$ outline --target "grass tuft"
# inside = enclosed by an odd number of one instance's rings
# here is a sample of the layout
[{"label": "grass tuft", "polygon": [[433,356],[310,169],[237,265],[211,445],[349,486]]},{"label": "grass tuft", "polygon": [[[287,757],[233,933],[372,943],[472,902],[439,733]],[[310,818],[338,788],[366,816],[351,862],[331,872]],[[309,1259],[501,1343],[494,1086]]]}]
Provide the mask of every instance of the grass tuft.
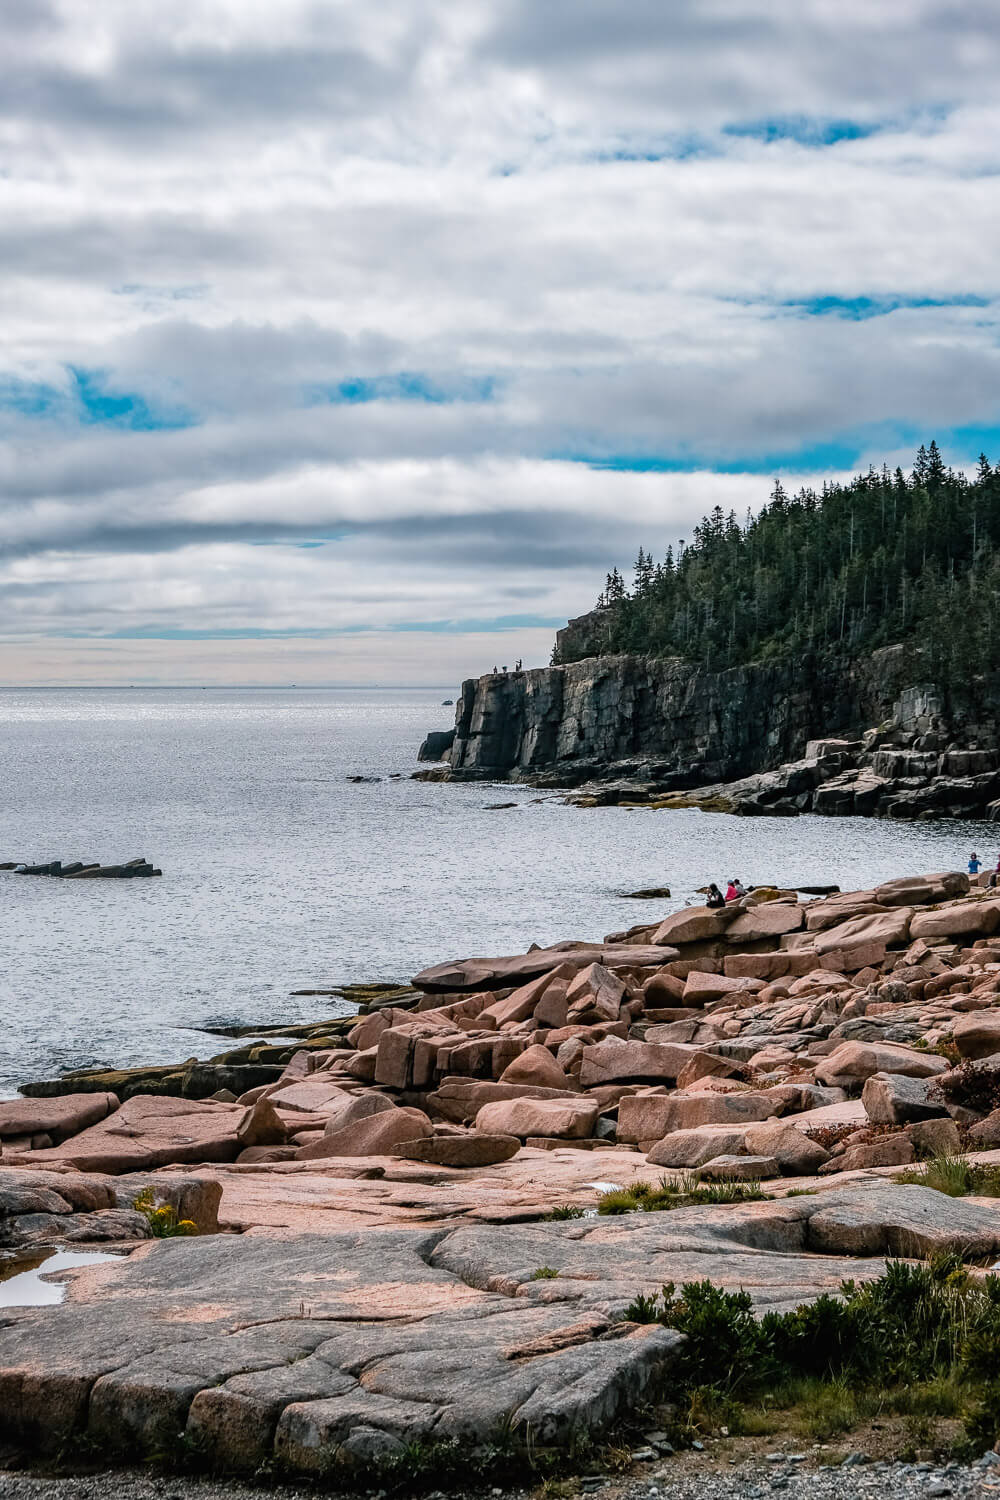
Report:
[{"label": "grass tuft", "polygon": [[894,1181],[911,1185],[922,1185],[955,1198],[972,1195],[1000,1198],[1000,1165],[977,1165],[961,1157],[944,1156],[934,1157],[922,1167],[907,1170],[896,1177]]},{"label": "grass tuft", "polygon": [[727,1204],[760,1200],[765,1196],[759,1182],[728,1180],[703,1184],[693,1173],[684,1173],[677,1181],[662,1176],[658,1185],[640,1181],[628,1186],[607,1191],[598,1197],[597,1210],[600,1215],[618,1215],[639,1211],[666,1211],[693,1206]]}]

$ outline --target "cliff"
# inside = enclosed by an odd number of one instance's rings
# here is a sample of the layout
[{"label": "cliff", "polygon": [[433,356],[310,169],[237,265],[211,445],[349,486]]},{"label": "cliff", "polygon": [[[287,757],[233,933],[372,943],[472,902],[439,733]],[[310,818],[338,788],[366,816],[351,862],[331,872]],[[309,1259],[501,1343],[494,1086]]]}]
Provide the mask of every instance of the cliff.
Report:
[{"label": "cliff", "polygon": [[[444,755],[452,774],[463,779],[493,779],[555,770],[570,780],[641,772],[651,778],[678,786],[733,779],[801,756],[809,739],[835,730],[852,736],[889,716],[909,677],[902,652],[889,652],[842,675],[816,672],[804,678],[800,663],[777,662],[710,673],[677,659],[607,656],[513,674],[491,674],[464,682],[457,708],[454,736]],[[428,757],[444,748],[440,740],[424,749]]]},{"label": "cliff", "polygon": [[[652,800],[691,791],[691,800],[743,812],[882,812],[890,816],[983,815],[1000,794],[997,756],[998,712],[945,698],[923,679],[920,653],[892,646],[854,663],[784,659],[711,672],[683,660],[622,655],[596,656],[564,665],[508,674],[491,674],[464,682],[453,732],[431,734],[421,750],[421,759],[442,762],[434,770],[416,773],[429,779],[516,780],[569,788],[596,782],[595,799],[608,802],[625,795]],[[578,631],[588,617],[566,628]]]}]

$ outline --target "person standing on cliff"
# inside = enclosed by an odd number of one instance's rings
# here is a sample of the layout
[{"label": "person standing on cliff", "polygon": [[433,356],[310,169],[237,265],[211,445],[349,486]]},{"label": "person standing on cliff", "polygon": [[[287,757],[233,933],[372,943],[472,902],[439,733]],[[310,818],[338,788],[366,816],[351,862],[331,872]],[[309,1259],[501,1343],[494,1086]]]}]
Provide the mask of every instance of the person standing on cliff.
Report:
[{"label": "person standing on cliff", "polygon": [[981,868],[981,863],[977,854],[974,850],[970,855],[968,863],[968,874],[971,876],[977,876]]}]

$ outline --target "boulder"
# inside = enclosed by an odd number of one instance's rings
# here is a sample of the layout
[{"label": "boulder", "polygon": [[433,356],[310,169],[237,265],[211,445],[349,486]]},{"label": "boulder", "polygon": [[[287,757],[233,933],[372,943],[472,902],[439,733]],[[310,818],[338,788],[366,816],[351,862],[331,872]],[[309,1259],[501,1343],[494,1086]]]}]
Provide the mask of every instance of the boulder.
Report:
[{"label": "boulder", "polygon": [[764,988],[764,980],[748,977],[730,977],[723,974],[714,974],[693,970],[687,975],[684,991],[684,1004],[692,1006],[702,1006],[716,999],[755,995]]},{"label": "boulder", "polygon": [[911,1077],[924,1078],[936,1076],[949,1070],[946,1060],[935,1054],[917,1051],[901,1045],[848,1041],[843,1043],[830,1055],[820,1060],[815,1069],[816,1078],[822,1083],[835,1086],[849,1086],[863,1081],[878,1072],[904,1074]]},{"label": "boulder", "polygon": [[721,1156],[731,1157],[742,1153],[747,1126],[717,1124],[675,1131],[657,1142],[647,1154],[646,1160],[653,1165],[681,1169],[689,1169],[699,1167]]},{"label": "boulder", "polygon": [[783,1117],[787,1123],[793,1124],[805,1132],[817,1129],[839,1128],[848,1125],[859,1129],[869,1125],[868,1118],[860,1099],[848,1099],[820,1105],[812,1105],[803,1110],[787,1114]]},{"label": "boulder", "polygon": [[982,1059],[1000,1053],[1000,1011],[990,1010],[964,1015],[956,1022],[952,1034],[952,1039],[963,1058]]},{"label": "boulder", "polygon": [[342,1100],[337,1101],[323,1125],[323,1135],[332,1136],[361,1120],[396,1109],[392,1101],[384,1095],[374,1091],[366,1091],[362,1093],[343,1096]]},{"label": "boulder", "polygon": [[167,1096],[132,1095],[116,1112],[53,1149],[33,1154],[33,1164],[65,1163],[86,1172],[120,1173],[142,1171],[173,1164],[234,1160],[240,1149],[236,1130],[246,1111],[240,1107],[206,1100],[188,1100]]},{"label": "boulder", "polygon": [[21,1098],[0,1102],[0,1140],[44,1134],[48,1135],[57,1143],[104,1119],[119,1108],[119,1100],[114,1093],[81,1093],[52,1098]]},{"label": "boulder", "polygon": [[1000,1109],[997,1109],[981,1120],[970,1125],[968,1129],[968,1139],[978,1150],[1000,1148]]},{"label": "boulder", "polygon": [[619,1107],[617,1139],[621,1142],[655,1142],[675,1132],[712,1124],[745,1125],[769,1118],[777,1113],[776,1101],[765,1093],[744,1091],[727,1094],[712,1092],[701,1093],[689,1091],[670,1095],[634,1095],[621,1100]]},{"label": "boulder", "polygon": [[551,1089],[570,1090],[573,1084],[546,1046],[535,1044],[527,1048],[504,1069],[500,1076],[499,1082],[525,1085]]},{"label": "boulder", "polygon": [[910,925],[910,933],[913,938],[923,938],[987,936],[995,932],[1000,924],[1000,902],[995,899],[980,899],[955,903],[933,910],[919,912],[913,918]]},{"label": "boulder", "polygon": [[475,1123],[476,1130],[486,1134],[511,1135],[523,1140],[530,1136],[582,1139],[591,1136],[598,1117],[599,1107],[596,1101],[576,1095],[569,1095],[562,1099],[525,1098],[487,1104],[478,1111]]},{"label": "boulder", "polygon": [[726,1079],[739,1075],[742,1071],[741,1063],[705,1050],[697,1050],[691,1054],[677,1073],[676,1086],[680,1089],[688,1089],[700,1080],[706,1078]]},{"label": "boulder", "polygon": [[288,1134],[286,1125],[268,1098],[261,1098],[248,1107],[236,1130],[237,1139],[242,1149],[270,1146],[281,1146],[286,1143]]},{"label": "boulder", "polygon": [[821,955],[838,951],[849,952],[865,945],[900,946],[907,941],[913,912],[906,906],[877,914],[859,915],[817,934],[814,939],[815,951]]},{"label": "boulder", "polygon": [[348,1157],[386,1155],[391,1153],[394,1147],[408,1141],[432,1136],[434,1132],[429,1118],[422,1111],[411,1108],[393,1108],[354,1121],[338,1131],[300,1149],[297,1153],[297,1160],[309,1160],[330,1157]]},{"label": "boulder", "polygon": [[904,877],[884,883],[875,888],[874,895],[882,906],[919,905],[946,901],[968,894],[970,887],[969,877],[963,872],[944,872],[915,877]]},{"label": "boulder", "polygon": [[723,961],[723,972],[728,978],[755,978],[767,982],[783,977],[790,972],[791,957],[788,952],[776,951],[768,953],[744,953],[727,955]]},{"label": "boulder", "polygon": [[933,1086],[929,1080],[900,1074],[879,1072],[866,1079],[862,1093],[862,1103],[872,1124],[903,1124],[947,1115],[944,1103],[931,1097]]},{"label": "boulder", "polygon": [[725,931],[726,941],[730,943],[747,943],[779,937],[790,932],[799,931],[804,925],[805,909],[795,901],[775,900],[759,905],[755,905],[740,913]]},{"label": "boulder", "polygon": [[684,992],[684,981],[662,969],[654,973],[643,985],[643,996],[647,1009],[655,1007],[672,1006],[680,1002]]},{"label": "boulder", "polygon": [[427,1108],[437,1117],[458,1124],[471,1123],[482,1107],[489,1103],[502,1102],[524,1098],[543,1098],[560,1099],[565,1097],[565,1089],[541,1089],[536,1086],[496,1082],[489,1080],[471,1080],[456,1078],[445,1078],[436,1091],[425,1096]]},{"label": "boulder", "polygon": [[[906,1134],[913,1144],[918,1155],[926,1157],[941,1156],[954,1156],[961,1152],[961,1139],[958,1127],[954,1121],[947,1117],[916,1121],[906,1127]],[[996,1144],[1000,1144],[1000,1130],[998,1128]],[[971,1139],[976,1128],[974,1125],[969,1133]]]},{"label": "boulder", "polygon": [[872,1142],[849,1147],[841,1156],[831,1158],[819,1171],[823,1175],[833,1172],[862,1170],[874,1168],[907,1165],[916,1159],[914,1145],[908,1136],[901,1132]]},{"label": "boulder", "polygon": [[480,1025],[492,1020],[496,1027],[525,1020],[534,1014],[536,1005],[540,1002],[550,984],[557,980],[564,980],[575,976],[576,970],[564,964],[516,988],[506,998],[495,1000],[484,1008],[478,1018]]},{"label": "boulder", "polygon": [[719,909],[695,906],[686,908],[666,918],[657,929],[652,938],[653,946],[698,942],[715,939],[723,936],[730,924],[740,913],[735,903],[730,907]]},{"label": "boulder", "polygon": [[390,1154],[403,1159],[454,1168],[479,1168],[493,1165],[512,1159],[522,1147],[520,1141],[512,1135],[494,1134],[473,1131],[465,1134],[438,1135],[408,1141],[393,1148]]},{"label": "boulder", "polygon": [[954,1199],[926,1187],[881,1181],[853,1184],[840,1190],[824,1191],[817,1199],[805,1201],[814,1208],[808,1219],[808,1243],[811,1251],[839,1255],[927,1257],[937,1251],[958,1251],[965,1260],[994,1255],[1000,1248],[1000,1217],[995,1208],[968,1200]]},{"label": "boulder", "polygon": [[594,963],[584,968],[569,984],[565,995],[570,1021],[579,1013],[593,1010],[601,1020],[617,1021],[626,993],[625,984],[601,963]]},{"label": "boulder", "polygon": [[673,1082],[682,1068],[692,1057],[692,1048],[684,1044],[625,1041],[615,1037],[609,1037],[583,1051],[580,1073],[581,1087],[593,1087],[607,1083],[637,1081]]},{"label": "boulder", "polygon": [[299,1081],[294,1081],[271,1091],[268,1096],[272,1105],[283,1110],[291,1110],[312,1114],[329,1114],[335,1105],[344,1098],[344,1089],[328,1075],[316,1074]]},{"label": "boulder", "polygon": [[747,1152],[773,1158],[784,1175],[813,1175],[829,1158],[829,1153],[792,1124],[782,1121],[768,1121],[748,1127],[744,1142]]},{"label": "boulder", "polygon": [[526,954],[500,958],[474,958],[448,962],[423,971],[413,981],[414,987],[433,993],[454,993],[497,989],[520,985],[543,974],[550,974],[563,964],[569,964],[574,972],[597,961],[610,969],[658,968],[679,955],[660,944],[653,945],[618,942],[602,944],[585,944],[569,943],[548,949],[536,949]]},{"label": "boulder", "polygon": [[874,899],[874,892],[849,893],[810,904],[806,911],[805,927],[809,933],[819,933],[865,915],[880,915],[886,909]]},{"label": "boulder", "polygon": [[778,1164],[774,1158],[761,1155],[721,1155],[705,1163],[698,1171],[699,1178],[708,1181],[761,1181],[781,1176]]},{"label": "boulder", "polygon": [[561,978],[552,978],[545,988],[541,998],[535,1006],[534,1017],[539,1026],[555,1028],[561,1028],[567,1024],[569,1017],[569,1008],[567,999],[568,981]]}]

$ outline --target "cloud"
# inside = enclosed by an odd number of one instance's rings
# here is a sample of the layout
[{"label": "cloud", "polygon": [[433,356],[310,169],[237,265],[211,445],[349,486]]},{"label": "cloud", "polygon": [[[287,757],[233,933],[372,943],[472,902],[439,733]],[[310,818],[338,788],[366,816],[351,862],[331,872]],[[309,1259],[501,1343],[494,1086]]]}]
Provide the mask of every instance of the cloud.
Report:
[{"label": "cloud", "polygon": [[27,7],[18,0],[0,12],[0,160],[7,211],[0,226],[0,634],[8,641],[105,636],[119,648],[158,631],[179,649],[192,636],[308,633],[384,641],[399,634],[478,638],[586,609],[611,566],[626,567],[641,543],[659,553],[716,502],[741,514],[765,500],[773,470],[792,482],[908,453],[934,434],[957,464],[1000,439],[1000,279],[995,254],[1000,18],[980,0],[802,0],[793,15],[742,0],[612,1],[390,0],[375,9],[352,0],[177,0],[52,1]]}]

